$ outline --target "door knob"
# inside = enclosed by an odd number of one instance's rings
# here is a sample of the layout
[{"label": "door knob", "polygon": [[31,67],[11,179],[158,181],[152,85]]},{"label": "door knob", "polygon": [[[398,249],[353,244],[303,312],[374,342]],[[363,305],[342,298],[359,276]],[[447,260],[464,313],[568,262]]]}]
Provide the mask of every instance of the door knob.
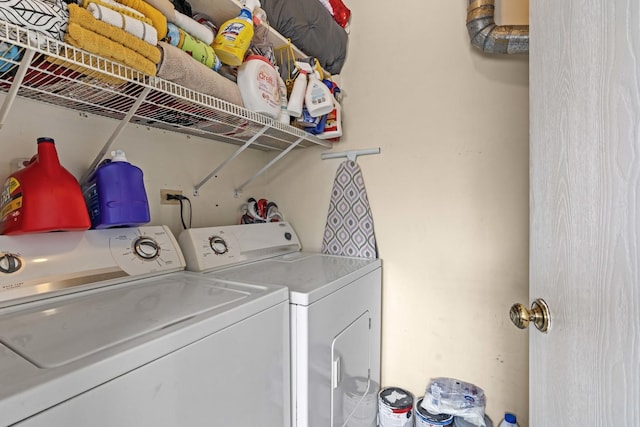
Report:
[{"label": "door knob", "polygon": [[515,326],[521,329],[524,329],[528,327],[530,322],[533,322],[537,329],[545,333],[547,332],[550,324],[550,313],[547,303],[542,299],[537,299],[532,303],[530,311],[523,304],[517,303],[512,306],[510,310],[510,317]]}]

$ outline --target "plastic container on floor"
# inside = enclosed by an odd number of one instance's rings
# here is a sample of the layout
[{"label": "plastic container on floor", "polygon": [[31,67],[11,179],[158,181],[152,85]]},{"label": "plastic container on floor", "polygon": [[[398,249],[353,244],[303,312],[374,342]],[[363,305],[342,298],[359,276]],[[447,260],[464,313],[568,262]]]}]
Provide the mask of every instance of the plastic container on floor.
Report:
[{"label": "plastic container on floor", "polygon": [[84,187],[84,196],[91,220],[91,228],[100,229],[118,227],[137,226],[150,222],[150,216],[149,205],[144,186],[142,170],[128,162],[123,151],[118,150],[111,153],[113,158],[103,161],[89,177],[87,183]]},{"label": "plastic container on floor", "polygon": [[514,414],[510,413],[505,413],[504,419],[499,423],[498,427],[519,427],[518,423],[517,422],[517,418]]},{"label": "plastic container on floor", "polygon": [[6,179],[2,192],[0,206],[0,233],[9,235],[36,232],[63,231],[75,231],[86,230],[91,226],[79,183],[60,163],[53,138],[43,137],[37,139],[38,146],[37,153],[30,161],[26,167],[15,172]]}]

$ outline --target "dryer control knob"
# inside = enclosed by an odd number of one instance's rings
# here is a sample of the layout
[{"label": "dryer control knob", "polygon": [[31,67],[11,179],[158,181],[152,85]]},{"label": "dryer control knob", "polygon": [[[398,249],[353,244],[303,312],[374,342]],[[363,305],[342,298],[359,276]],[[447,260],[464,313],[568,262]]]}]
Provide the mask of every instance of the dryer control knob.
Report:
[{"label": "dryer control knob", "polygon": [[151,238],[146,236],[143,236],[136,239],[133,244],[133,249],[135,254],[139,257],[145,260],[152,260],[158,257],[160,252],[160,247],[156,241]]},{"label": "dryer control knob", "polygon": [[218,236],[213,236],[209,238],[209,243],[211,248],[217,256],[218,255],[222,255],[228,252],[229,248],[226,242],[222,237]]},{"label": "dryer control knob", "polygon": [[22,260],[18,256],[11,254],[6,254],[0,255],[0,273],[4,273],[9,274],[16,272],[20,270],[22,266]]}]

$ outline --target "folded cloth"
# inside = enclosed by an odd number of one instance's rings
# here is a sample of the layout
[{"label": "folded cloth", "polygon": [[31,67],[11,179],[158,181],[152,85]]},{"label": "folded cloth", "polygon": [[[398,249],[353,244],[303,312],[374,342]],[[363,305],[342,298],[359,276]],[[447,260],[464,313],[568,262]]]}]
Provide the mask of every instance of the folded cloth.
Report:
[{"label": "folded cloth", "polygon": [[66,4],[63,0],[57,1],[27,0],[0,0],[0,20],[32,30],[43,34],[49,37],[62,41],[64,36],[68,19],[68,14]]},{"label": "folded cloth", "polygon": [[161,40],[165,38],[167,29],[167,20],[166,16],[143,0],[118,0],[118,2],[139,11],[152,21],[153,26],[156,28],[158,35],[158,40]]},{"label": "folded cloth", "polygon": [[143,22],[131,17],[121,14],[118,12],[94,3],[87,4],[87,10],[97,19],[107,23],[115,27],[120,28],[140,39],[152,45],[157,45],[157,32],[155,28]]},{"label": "folded cloth", "polygon": [[[128,33],[121,29],[99,20],[95,19],[91,13],[75,4],[69,4],[69,21],[109,39],[141,55],[154,64],[160,63],[160,52],[156,47]],[[144,69],[149,69],[146,65]],[[141,69],[135,68],[141,71]]]},{"label": "folded cloth", "polygon": [[160,41],[157,45],[163,53],[161,62],[158,66],[157,76],[198,92],[212,96],[243,107],[242,99],[237,85],[194,59],[180,49],[164,42]]},{"label": "folded cloth", "polygon": [[114,0],[85,0],[78,3],[83,7],[87,8],[90,3],[94,3],[105,7],[118,12],[124,15],[132,17],[152,26],[153,26],[152,21],[140,12],[127,6],[123,5],[119,3]]},{"label": "folded cloth", "polygon": [[207,45],[211,45],[214,39],[214,35],[212,31],[208,28],[195,20],[175,10],[175,21],[168,20],[176,25],[187,33],[199,40],[203,42]]},{"label": "folded cloth", "polygon": [[327,220],[322,245],[322,253],[334,255],[349,256],[365,258],[377,258],[377,246],[374,232],[372,216],[362,174],[359,167],[355,161],[348,160],[340,164],[334,181]]},{"label": "folded cloth", "polygon": [[166,17],[169,22],[173,22],[175,19],[175,9],[173,3],[169,0],[147,0],[147,3],[156,9],[160,12]]},{"label": "folded cloth", "polygon": [[124,64],[141,72],[152,76],[156,74],[156,68],[155,64],[136,52],[110,39],[70,21],[68,26],[67,33],[65,37],[65,41],[74,46],[95,54]]}]

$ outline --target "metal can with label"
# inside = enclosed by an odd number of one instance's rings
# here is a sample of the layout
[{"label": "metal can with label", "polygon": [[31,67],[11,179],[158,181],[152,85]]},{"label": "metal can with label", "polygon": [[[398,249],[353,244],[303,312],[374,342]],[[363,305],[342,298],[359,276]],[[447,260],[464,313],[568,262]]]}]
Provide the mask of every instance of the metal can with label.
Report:
[{"label": "metal can with label", "polygon": [[424,408],[421,405],[423,398],[420,398],[415,405],[415,427],[428,427],[451,426],[453,422],[454,417],[449,414],[434,414],[428,411]]},{"label": "metal can with label", "polygon": [[413,404],[414,398],[412,393],[397,387],[386,387],[379,392],[378,407],[379,405],[378,415],[379,427],[413,427]]}]

